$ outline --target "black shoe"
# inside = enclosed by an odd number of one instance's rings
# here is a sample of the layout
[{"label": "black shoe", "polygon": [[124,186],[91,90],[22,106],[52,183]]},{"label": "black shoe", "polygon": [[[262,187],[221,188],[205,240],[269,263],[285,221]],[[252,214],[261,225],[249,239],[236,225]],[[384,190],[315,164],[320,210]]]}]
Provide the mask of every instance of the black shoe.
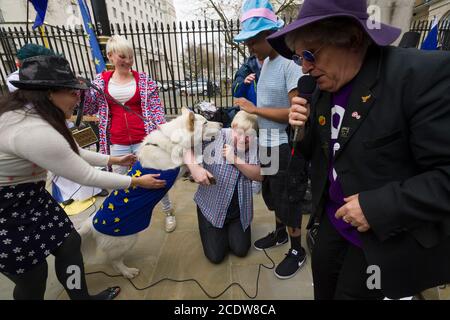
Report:
[{"label": "black shoe", "polygon": [[275,268],[274,272],[277,277],[281,279],[288,279],[293,277],[306,261],[306,251],[302,248],[301,252],[291,248],[286,255],[285,259]]},{"label": "black shoe", "polygon": [[105,197],[109,195],[109,191],[105,189],[102,189],[101,192],[96,195],[96,196]]},{"label": "black shoe", "polygon": [[114,300],[119,294],[121,290],[121,288],[117,286],[115,287],[110,287],[96,295],[92,297],[94,301],[95,300]]},{"label": "black shoe", "polygon": [[74,201],[73,199],[69,199],[65,201],[64,200],[61,204],[65,207],[68,206],[74,202]]},{"label": "black shoe", "polygon": [[254,245],[255,249],[260,250],[266,249],[282,245],[288,242],[288,238],[287,234],[284,230],[278,232],[274,231],[270,233],[266,236],[254,242]]}]

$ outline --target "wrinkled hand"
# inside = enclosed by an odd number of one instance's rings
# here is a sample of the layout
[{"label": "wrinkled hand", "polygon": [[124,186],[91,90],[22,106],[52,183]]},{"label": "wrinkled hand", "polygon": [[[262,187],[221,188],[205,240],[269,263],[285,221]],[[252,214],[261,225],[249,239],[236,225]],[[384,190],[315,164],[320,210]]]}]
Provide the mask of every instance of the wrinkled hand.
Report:
[{"label": "wrinkled hand", "polygon": [[129,154],[124,156],[118,157],[116,157],[116,160],[114,164],[124,166],[130,167],[131,166],[137,161],[137,157],[133,154]]},{"label": "wrinkled hand", "polygon": [[245,78],[244,82],[245,84],[249,84],[256,80],[256,75],[257,74],[253,73],[249,75]]},{"label": "wrinkled hand", "polygon": [[241,110],[245,111],[248,113],[252,114],[256,113],[257,108],[253,103],[248,100],[244,98],[238,98],[236,99],[235,100],[235,104],[241,108]]},{"label": "wrinkled hand", "polygon": [[228,163],[234,164],[236,161],[236,156],[234,152],[234,148],[231,146],[227,144],[225,144],[222,151],[222,156],[225,158]]},{"label": "wrinkled hand", "polygon": [[211,181],[215,178],[213,176],[210,172],[199,165],[194,165],[190,167],[190,169],[191,175],[195,182],[201,185],[211,185]]},{"label": "wrinkled hand", "polygon": [[297,126],[301,127],[304,126],[308,118],[310,113],[308,104],[306,99],[304,99],[300,97],[294,97],[292,100],[292,104],[290,109],[289,118],[289,124],[292,126]]},{"label": "wrinkled hand", "polygon": [[336,219],[343,219],[347,223],[351,224],[352,226],[356,227],[359,232],[365,232],[369,230],[370,226],[364,215],[360,206],[359,199],[359,193],[343,199],[347,203],[338,209],[335,215]]},{"label": "wrinkled hand", "polygon": [[166,182],[167,181],[158,179],[156,178],[160,176],[160,174],[147,174],[137,178],[132,178],[132,186],[134,180],[134,185],[144,188],[149,189],[158,189],[163,188],[166,186]]}]

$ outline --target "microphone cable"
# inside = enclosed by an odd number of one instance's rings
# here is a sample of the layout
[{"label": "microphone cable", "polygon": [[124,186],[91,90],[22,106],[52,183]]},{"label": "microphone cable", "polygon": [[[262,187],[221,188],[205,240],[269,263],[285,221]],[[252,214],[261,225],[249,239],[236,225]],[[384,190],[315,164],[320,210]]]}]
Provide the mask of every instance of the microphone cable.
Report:
[{"label": "microphone cable", "polygon": [[[161,283],[165,281],[180,283],[192,282],[196,284],[207,297],[211,299],[216,299],[220,297],[225,294],[228,290],[234,286],[240,288],[245,295],[250,299],[254,299],[258,296],[259,290],[259,284],[260,276],[262,268],[273,270],[275,267],[275,263],[273,259],[269,256],[265,249],[263,249],[265,255],[270,261],[272,265],[271,266],[267,266],[261,263],[258,266],[258,270],[256,280],[256,286],[254,295],[249,294],[239,282],[233,282],[226,287],[223,291],[216,295],[210,294],[202,285],[198,280],[194,278],[186,279],[175,279],[166,277],[148,285],[149,286],[141,287],[136,286],[134,282],[130,279],[125,279],[133,286],[135,290],[140,291],[144,291],[156,286]],[[103,271],[97,271],[85,273],[86,276],[100,274],[104,275],[111,278],[124,277],[121,274],[117,275],[111,275]]]}]

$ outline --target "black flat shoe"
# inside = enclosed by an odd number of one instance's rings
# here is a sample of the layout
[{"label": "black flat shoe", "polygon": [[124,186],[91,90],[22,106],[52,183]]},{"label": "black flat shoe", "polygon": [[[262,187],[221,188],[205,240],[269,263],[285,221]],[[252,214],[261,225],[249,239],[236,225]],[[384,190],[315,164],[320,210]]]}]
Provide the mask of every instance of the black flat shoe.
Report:
[{"label": "black flat shoe", "polygon": [[96,296],[101,297],[101,300],[112,300],[116,298],[119,294],[121,292],[121,288],[117,286],[113,287],[110,287],[103,291]]},{"label": "black flat shoe", "polygon": [[95,196],[98,196],[105,197],[109,195],[109,191],[105,189],[101,189],[103,190]]},{"label": "black flat shoe", "polygon": [[65,201],[64,201],[61,203],[64,207],[69,205],[73,203],[74,201],[74,199],[69,199]]}]

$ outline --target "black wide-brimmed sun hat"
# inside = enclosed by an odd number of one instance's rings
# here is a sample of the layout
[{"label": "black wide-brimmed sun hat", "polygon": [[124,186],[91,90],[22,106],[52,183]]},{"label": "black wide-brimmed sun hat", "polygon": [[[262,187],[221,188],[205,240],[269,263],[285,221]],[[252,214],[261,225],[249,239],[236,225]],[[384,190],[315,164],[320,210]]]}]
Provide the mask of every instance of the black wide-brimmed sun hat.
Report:
[{"label": "black wide-brimmed sun hat", "polygon": [[86,85],[81,83],[75,76],[70,67],[69,63],[65,58],[58,56],[35,56],[24,60],[19,71],[19,80],[15,81],[10,81],[12,85],[20,89],[31,90],[65,89],[78,89],[82,90],[89,89]]},{"label": "black wide-brimmed sun hat", "polygon": [[303,4],[296,20],[279,31],[273,34],[266,39],[277,52],[288,59],[292,59],[294,52],[289,49],[285,42],[285,36],[289,33],[312,23],[334,17],[347,17],[352,18],[357,21],[369,36],[377,45],[384,46],[391,44],[401,35],[401,29],[369,19],[367,11],[367,0],[305,0]]}]

